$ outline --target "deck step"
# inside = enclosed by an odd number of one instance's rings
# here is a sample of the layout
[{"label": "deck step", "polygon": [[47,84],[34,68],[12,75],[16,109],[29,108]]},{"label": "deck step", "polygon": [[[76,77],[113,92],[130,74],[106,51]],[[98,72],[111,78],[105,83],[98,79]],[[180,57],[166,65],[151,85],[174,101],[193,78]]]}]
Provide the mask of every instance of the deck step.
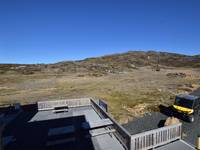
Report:
[{"label": "deck step", "polygon": [[104,119],[94,122],[86,122],[82,123],[82,125],[83,129],[90,130],[101,128],[107,127],[108,126],[113,125],[113,122],[109,119]]},{"label": "deck step", "polygon": [[109,130],[105,130],[101,131],[103,130],[99,130],[95,131],[97,130],[93,131],[90,131],[91,138],[92,137],[94,137],[106,134],[108,134],[112,133],[116,131],[115,129],[111,129]]}]

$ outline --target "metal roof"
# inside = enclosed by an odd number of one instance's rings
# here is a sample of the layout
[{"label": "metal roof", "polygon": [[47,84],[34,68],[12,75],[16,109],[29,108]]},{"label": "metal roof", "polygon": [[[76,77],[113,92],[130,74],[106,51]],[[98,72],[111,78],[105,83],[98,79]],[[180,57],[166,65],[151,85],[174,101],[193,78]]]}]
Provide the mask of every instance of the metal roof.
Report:
[{"label": "metal roof", "polygon": [[189,100],[195,100],[199,98],[200,97],[192,95],[180,94],[182,95],[178,95],[177,97],[182,98]]}]

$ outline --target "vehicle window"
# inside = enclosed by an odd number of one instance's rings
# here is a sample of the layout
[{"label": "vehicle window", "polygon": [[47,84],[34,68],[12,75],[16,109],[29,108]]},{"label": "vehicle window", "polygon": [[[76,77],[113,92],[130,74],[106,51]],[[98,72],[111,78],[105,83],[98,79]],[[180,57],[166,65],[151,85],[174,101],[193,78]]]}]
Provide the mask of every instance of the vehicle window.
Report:
[{"label": "vehicle window", "polygon": [[175,105],[188,108],[192,108],[193,106],[193,101],[181,98],[176,98]]}]

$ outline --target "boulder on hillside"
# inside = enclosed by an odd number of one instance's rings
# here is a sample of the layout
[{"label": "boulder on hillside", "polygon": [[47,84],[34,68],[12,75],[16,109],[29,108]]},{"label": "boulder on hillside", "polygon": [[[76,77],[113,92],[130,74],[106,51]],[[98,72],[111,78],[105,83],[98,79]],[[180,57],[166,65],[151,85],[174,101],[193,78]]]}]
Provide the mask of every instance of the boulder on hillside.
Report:
[{"label": "boulder on hillside", "polygon": [[187,75],[184,73],[169,73],[168,72],[167,77],[174,78],[185,78]]},{"label": "boulder on hillside", "polygon": [[179,119],[178,119],[174,117],[168,117],[165,122],[164,125],[165,126],[175,125],[179,123],[180,123]]}]

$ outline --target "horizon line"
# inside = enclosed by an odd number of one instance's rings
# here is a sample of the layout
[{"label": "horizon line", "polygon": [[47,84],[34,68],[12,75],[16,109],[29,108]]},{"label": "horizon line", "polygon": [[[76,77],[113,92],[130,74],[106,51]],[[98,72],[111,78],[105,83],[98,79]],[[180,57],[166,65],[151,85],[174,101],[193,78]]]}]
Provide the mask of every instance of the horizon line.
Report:
[{"label": "horizon line", "polygon": [[150,50],[143,50],[137,49],[139,50],[128,50],[123,52],[119,52],[107,54],[104,54],[96,56],[91,56],[85,57],[81,59],[75,59],[61,60],[57,60],[53,62],[48,62],[44,63],[46,62],[29,63],[25,63],[11,62],[0,62],[1,65],[8,65],[6,64],[13,65],[43,65],[54,64],[62,62],[73,62],[82,61],[86,59],[95,58],[99,58],[108,56],[121,54],[125,53],[134,52],[150,52],[165,53],[175,54],[187,56],[194,57],[200,55],[200,51],[199,53],[190,55],[190,54],[176,52],[172,52],[169,50],[156,50],[150,49],[152,50],[148,49]]}]

